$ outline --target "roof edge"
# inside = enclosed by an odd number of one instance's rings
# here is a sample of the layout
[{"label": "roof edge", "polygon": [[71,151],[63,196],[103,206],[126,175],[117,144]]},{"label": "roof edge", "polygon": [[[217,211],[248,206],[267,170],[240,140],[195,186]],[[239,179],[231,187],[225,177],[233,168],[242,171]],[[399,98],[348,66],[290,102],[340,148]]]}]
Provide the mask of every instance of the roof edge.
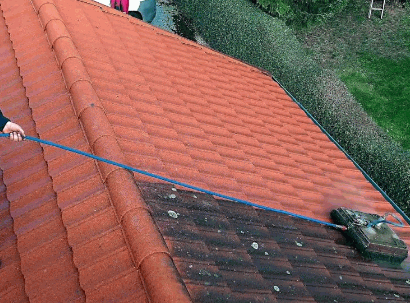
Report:
[{"label": "roof edge", "polygon": [[[156,226],[148,207],[143,200],[132,174],[124,169],[113,167],[109,164],[98,162],[98,167],[103,181],[106,185],[119,222],[121,226],[135,265],[140,271],[148,295],[154,302],[156,297],[169,302],[191,302],[189,294],[176,268],[170,253],[162,236]],[[81,122],[89,144],[96,155],[121,163],[125,163],[125,158],[103,108],[102,104],[91,83],[88,73],[62,18],[53,0],[30,0],[37,14],[62,71],[67,88],[71,95],[71,99],[76,115]],[[150,287],[154,281],[158,282],[156,287]],[[166,276],[171,280],[163,280]],[[163,265],[159,271],[159,264]]]},{"label": "roof edge", "polygon": [[284,86],[273,76],[271,76],[273,81],[277,83],[286,93],[305,113],[320,129],[331,141],[331,142],[335,144],[356,167],[363,175],[372,185],[375,189],[381,193],[381,194],[391,205],[402,217],[406,221],[409,226],[410,224],[410,219],[404,212],[388,195],[366,172],[353,158],[331,135],[313,116]]}]

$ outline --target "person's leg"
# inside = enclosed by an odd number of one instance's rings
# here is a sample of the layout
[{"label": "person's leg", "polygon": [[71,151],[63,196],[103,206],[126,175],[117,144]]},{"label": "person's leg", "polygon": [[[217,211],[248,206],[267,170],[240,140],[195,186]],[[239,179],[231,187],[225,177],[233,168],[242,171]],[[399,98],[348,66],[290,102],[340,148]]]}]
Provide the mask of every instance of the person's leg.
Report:
[{"label": "person's leg", "polygon": [[140,5],[137,11],[141,12],[144,21],[150,23],[152,22],[156,14],[156,0],[145,0],[140,3]]}]

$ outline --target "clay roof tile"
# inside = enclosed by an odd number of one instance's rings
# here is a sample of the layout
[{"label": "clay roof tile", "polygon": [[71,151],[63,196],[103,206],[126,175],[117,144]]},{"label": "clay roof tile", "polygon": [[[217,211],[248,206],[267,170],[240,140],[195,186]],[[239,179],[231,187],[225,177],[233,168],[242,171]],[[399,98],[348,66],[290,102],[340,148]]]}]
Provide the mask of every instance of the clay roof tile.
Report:
[{"label": "clay roof tile", "polygon": [[[1,110],[24,128],[28,135],[63,144],[108,159],[241,199],[327,221],[332,207],[354,205],[358,210],[393,211],[392,207],[351,162],[272,79],[269,73],[140,21],[90,0],[6,0],[1,2],[0,29]],[[153,179],[103,162],[89,159],[43,144],[24,142],[19,145],[2,141],[0,191],[0,237],[5,240],[0,244],[0,297],[9,302],[38,301],[187,302],[191,301],[280,302],[291,298],[299,301],[310,302],[342,298],[346,301],[362,298],[377,300],[383,296],[408,298],[410,279],[403,270],[386,268],[360,258],[339,233],[321,226],[226,201],[216,200],[209,195],[187,191],[165,184],[154,184]],[[408,245],[410,240],[405,231],[398,231]]]}]

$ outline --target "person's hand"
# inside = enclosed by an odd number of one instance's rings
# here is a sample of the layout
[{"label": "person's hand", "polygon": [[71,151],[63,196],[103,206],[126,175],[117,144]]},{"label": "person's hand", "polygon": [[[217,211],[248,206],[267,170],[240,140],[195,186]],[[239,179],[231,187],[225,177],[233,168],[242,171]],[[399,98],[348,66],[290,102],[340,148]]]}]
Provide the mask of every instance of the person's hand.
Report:
[{"label": "person's hand", "polygon": [[4,127],[3,129],[3,133],[7,133],[10,134],[10,140],[16,141],[21,141],[24,139],[25,135],[24,130],[17,124],[10,121],[8,121]]}]

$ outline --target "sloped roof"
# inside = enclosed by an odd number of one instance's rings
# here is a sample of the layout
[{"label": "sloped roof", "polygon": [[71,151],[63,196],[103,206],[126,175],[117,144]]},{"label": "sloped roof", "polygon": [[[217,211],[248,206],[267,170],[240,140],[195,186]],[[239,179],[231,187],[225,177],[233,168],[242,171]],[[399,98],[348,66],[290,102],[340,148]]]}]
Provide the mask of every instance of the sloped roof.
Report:
[{"label": "sloped roof", "polygon": [[211,196],[190,191],[177,190],[171,185],[147,183],[140,186],[144,199],[151,208],[153,216],[170,249],[175,263],[194,301],[199,302],[324,302],[381,302],[385,301],[406,302],[410,301],[410,272],[404,272],[400,266],[387,263],[376,263],[365,259],[350,245],[339,231],[307,221],[223,200],[216,200]]},{"label": "sloped roof", "polygon": [[[380,193],[374,189],[353,164],[321,131],[267,74],[258,69],[132,18],[92,1],[84,0],[5,0],[1,2],[0,32],[1,108],[4,114],[24,127],[27,135],[59,143],[187,183],[261,204],[329,221],[329,210],[339,206],[353,206],[358,210],[382,213],[394,210]],[[0,297],[3,302],[104,301],[127,302],[163,301],[168,302],[188,302],[190,295],[174,263],[173,256],[135,182],[153,182],[147,178],[52,147],[31,142],[16,144],[2,140],[1,147],[2,184],[1,188]],[[409,245],[410,238],[407,232],[397,231]]]}]

